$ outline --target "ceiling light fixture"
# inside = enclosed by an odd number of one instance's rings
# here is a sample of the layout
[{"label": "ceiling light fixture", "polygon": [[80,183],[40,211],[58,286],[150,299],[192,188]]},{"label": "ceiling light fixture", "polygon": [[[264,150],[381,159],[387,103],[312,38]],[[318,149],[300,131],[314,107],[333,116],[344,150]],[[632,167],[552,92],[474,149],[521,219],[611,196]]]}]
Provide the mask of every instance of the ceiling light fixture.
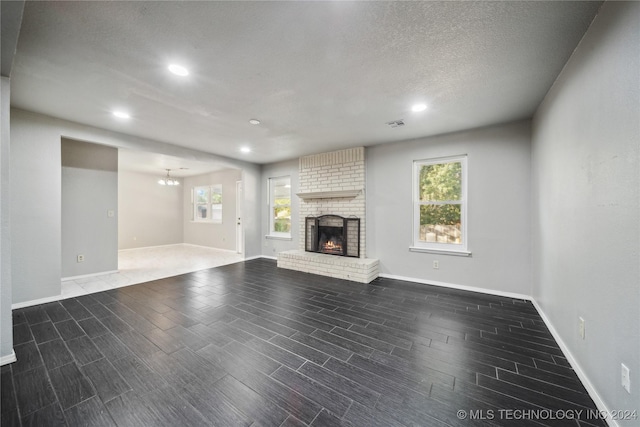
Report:
[{"label": "ceiling light fixture", "polygon": [[128,113],[121,111],[113,111],[112,115],[113,114],[116,117],[123,119],[130,119],[131,117]]},{"label": "ceiling light fixture", "polygon": [[242,147],[241,146],[240,151],[244,153],[248,153],[252,151],[251,150],[249,147]]},{"label": "ceiling light fixture", "polygon": [[411,107],[413,112],[419,112],[423,111],[427,109],[427,105],[425,104],[416,104]]},{"label": "ceiling light fixture", "polygon": [[166,169],[167,173],[166,177],[163,177],[159,179],[158,184],[163,185],[173,186],[177,186],[181,184],[179,182],[177,179],[173,178],[170,177],[170,170],[172,169]]},{"label": "ceiling light fixture", "polygon": [[260,120],[256,119],[250,119],[249,122],[250,124],[255,125],[259,125],[261,123]]},{"label": "ceiling light fixture", "polygon": [[180,65],[176,64],[170,64],[168,67],[169,71],[176,75],[181,76],[187,76],[189,75],[189,71],[184,67]]}]

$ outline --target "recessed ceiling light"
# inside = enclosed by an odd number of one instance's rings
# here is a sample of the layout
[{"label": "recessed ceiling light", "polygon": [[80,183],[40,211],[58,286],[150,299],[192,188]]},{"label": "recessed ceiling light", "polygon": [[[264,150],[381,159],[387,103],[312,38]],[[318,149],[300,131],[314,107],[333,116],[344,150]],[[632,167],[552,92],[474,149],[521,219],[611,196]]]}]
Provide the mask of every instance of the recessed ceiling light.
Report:
[{"label": "recessed ceiling light", "polygon": [[240,151],[244,153],[248,153],[252,151],[251,150],[249,147],[242,147],[241,146]]},{"label": "recessed ceiling light", "polygon": [[185,76],[189,75],[189,71],[184,67],[180,65],[176,64],[170,64],[168,67],[169,71],[176,75],[181,76]]},{"label": "recessed ceiling light", "polygon": [[249,122],[250,124],[255,125],[259,125],[261,123],[260,120],[256,119],[250,119]]},{"label": "recessed ceiling light", "polygon": [[425,104],[416,104],[411,107],[413,112],[419,112],[423,111],[427,109],[427,105]]},{"label": "recessed ceiling light", "polygon": [[130,119],[131,116],[127,113],[122,111],[113,111],[113,115],[119,118],[124,119]]}]

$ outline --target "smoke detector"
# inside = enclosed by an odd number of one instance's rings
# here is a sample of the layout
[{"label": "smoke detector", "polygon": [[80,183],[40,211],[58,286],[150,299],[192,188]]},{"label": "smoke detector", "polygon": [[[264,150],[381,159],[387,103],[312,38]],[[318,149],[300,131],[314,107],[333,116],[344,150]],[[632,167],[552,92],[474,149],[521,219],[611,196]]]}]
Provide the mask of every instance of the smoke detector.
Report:
[{"label": "smoke detector", "polygon": [[404,121],[401,119],[399,120],[391,121],[386,123],[389,127],[394,128],[400,127],[405,125]]}]

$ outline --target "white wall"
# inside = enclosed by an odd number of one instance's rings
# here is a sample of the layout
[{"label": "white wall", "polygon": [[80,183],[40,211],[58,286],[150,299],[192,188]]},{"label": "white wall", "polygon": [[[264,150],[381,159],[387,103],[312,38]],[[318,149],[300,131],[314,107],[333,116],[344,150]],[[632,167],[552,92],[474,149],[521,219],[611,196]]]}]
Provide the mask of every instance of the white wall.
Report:
[{"label": "white wall", "polygon": [[[184,243],[210,247],[229,250],[236,250],[236,182],[242,180],[242,174],[240,170],[225,170],[216,172],[184,178],[183,183],[184,201],[183,205]],[[215,185],[222,184],[222,223],[193,222],[192,217],[192,211],[191,192],[193,187]]]},{"label": "white wall", "polygon": [[[262,254],[271,257],[276,257],[278,252],[299,249],[299,226],[298,222],[299,218],[300,200],[296,193],[299,192],[299,163],[298,159],[295,159],[287,161],[265,165],[262,167],[261,189],[262,196],[261,200],[262,234],[261,238],[263,243]],[[268,182],[269,178],[283,177],[281,176],[291,176],[291,239],[287,240],[269,238],[265,237],[270,233],[270,214],[268,206],[270,195],[269,196]]]},{"label": "white wall", "polygon": [[[367,181],[367,257],[380,259],[381,273],[428,281],[481,288],[491,291],[529,295],[531,287],[530,234],[530,122],[525,121],[434,137],[370,147],[366,150]],[[465,257],[437,254],[409,252],[412,243],[412,166],[414,160],[451,156],[468,154],[468,248],[472,253],[472,257]],[[439,270],[432,269],[432,260],[439,260]]]},{"label": "white wall", "polygon": [[[120,170],[118,176],[118,249],[126,249],[183,243],[183,185],[177,186],[162,186],[157,183],[160,175],[152,175],[135,172]],[[184,180],[179,179],[182,185]]]},{"label": "white wall", "polygon": [[13,354],[11,303],[12,299],[11,270],[11,234],[10,211],[10,85],[10,78],[1,76],[0,81],[0,199],[0,358],[6,358]]},{"label": "white wall", "polygon": [[[536,113],[533,124],[533,295],[582,370],[610,410],[640,410],[640,158],[640,2],[606,2]],[[620,362],[631,368],[632,393],[628,394],[620,385]],[[579,339],[578,332],[578,316],[586,319],[586,340]],[[638,425],[636,420],[619,423],[627,426]]]},{"label": "white wall", "polygon": [[[60,142],[62,137],[92,142],[115,147],[154,152],[171,156],[217,163],[225,167],[241,169],[244,183],[245,243],[245,255],[249,257],[260,255],[260,186],[260,166],[169,144],[86,126],[18,109],[11,109],[11,170],[12,296],[13,303],[17,303],[53,297],[60,295],[61,261],[61,167]],[[123,125],[123,131],[127,131],[132,124]]]}]

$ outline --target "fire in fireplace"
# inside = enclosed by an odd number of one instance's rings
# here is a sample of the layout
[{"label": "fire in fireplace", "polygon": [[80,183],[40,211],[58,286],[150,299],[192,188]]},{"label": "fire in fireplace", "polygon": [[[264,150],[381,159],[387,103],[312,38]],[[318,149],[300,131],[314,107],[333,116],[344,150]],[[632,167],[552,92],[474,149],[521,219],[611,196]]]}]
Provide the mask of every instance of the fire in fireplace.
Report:
[{"label": "fire in fireplace", "polygon": [[318,217],[306,217],[305,251],[322,253],[342,256],[359,257],[359,239],[360,235],[359,218],[352,217],[346,218],[336,215],[325,215]]}]

